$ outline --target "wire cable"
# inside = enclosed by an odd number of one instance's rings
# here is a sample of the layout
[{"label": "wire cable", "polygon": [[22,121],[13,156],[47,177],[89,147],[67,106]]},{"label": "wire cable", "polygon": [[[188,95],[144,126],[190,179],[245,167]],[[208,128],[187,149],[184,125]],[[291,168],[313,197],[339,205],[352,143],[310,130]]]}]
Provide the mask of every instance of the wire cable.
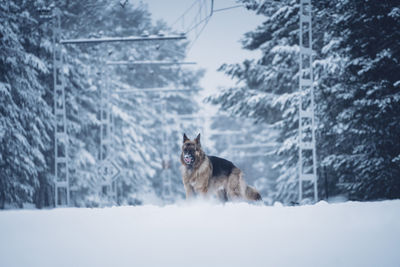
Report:
[{"label": "wire cable", "polygon": [[208,21],[211,17],[212,16],[207,16],[207,17],[203,19],[197,23],[185,32],[187,34],[193,30],[202,23],[206,21],[208,22]]},{"label": "wire cable", "polygon": [[172,28],[182,17],[183,19],[185,15],[194,7],[197,2],[197,0],[194,0],[190,6],[190,7],[185,10],[171,25]]},{"label": "wire cable", "polygon": [[227,8],[214,9],[213,12],[218,12],[227,10],[241,7],[244,7],[244,5],[234,5],[236,6],[225,7]]},{"label": "wire cable", "polygon": [[193,40],[189,45],[187,51],[187,53],[189,53],[191,49],[194,45],[194,44],[200,36],[203,31],[207,25],[211,17],[212,16],[209,16],[204,19],[206,20],[203,26]]},{"label": "wire cable", "polygon": [[[189,44],[187,49],[187,53],[189,52],[204,30],[207,25],[213,14],[213,13],[218,12],[229,10],[241,7],[244,7],[244,5],[236,5],[223,8],[216,9],[215,10],[213,5],[212,4],[212,9],[208,15],[206,12],[206,17],[202,18],[203,17],[201,13],[203,8],[206,10],[206,6],[202,0],[200,0],[199,5],[199,9],[191,24],[189,25],[187,30],[185,32],[186,35],[196,29],[196,33],[194,38]],[[185,15],[189,10],[195,6],[196,0],[185,13],[179,17],[177,21]],[[203,19],[196,23],[197,20],[199,16]],[[202,24],[203,24],[200,29],[201,30],[197,31],[198,27]]]},{"label": "wire cable", "polygon": [[[185,34],[186,34],[193,30],[194,29],[200,24],[206,20],[204,19],[202,19],[201,12],[199,11],[198,10],[197,14],[196,14],[191,22],[192,23],[189,23],[187,28],[190,30],[185,30]],[[200,22],[196,22],[199,20],[200,20]]]}]

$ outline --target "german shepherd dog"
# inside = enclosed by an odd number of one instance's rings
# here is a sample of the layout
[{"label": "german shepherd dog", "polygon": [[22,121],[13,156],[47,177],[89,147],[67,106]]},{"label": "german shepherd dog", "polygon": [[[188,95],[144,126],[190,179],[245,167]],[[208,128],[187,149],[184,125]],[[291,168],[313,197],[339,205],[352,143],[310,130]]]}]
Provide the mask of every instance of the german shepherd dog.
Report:
[{"label": "german shepherd dog", "polygon": [[202,149],[200,142],[200,133],[194,140],[190,140],[184,133],[183,138],[182,152],[180,158],[182,165],[181,169],[183,182],[186,193],[186,200],[198,195],[206,197],[211,196],[216,196],[220,201],[245,200],[262,201],[261,197],[257,190],[247,185],[243,177],[242,171],[231,162],[225,159],[213,156],[206,156]]}]

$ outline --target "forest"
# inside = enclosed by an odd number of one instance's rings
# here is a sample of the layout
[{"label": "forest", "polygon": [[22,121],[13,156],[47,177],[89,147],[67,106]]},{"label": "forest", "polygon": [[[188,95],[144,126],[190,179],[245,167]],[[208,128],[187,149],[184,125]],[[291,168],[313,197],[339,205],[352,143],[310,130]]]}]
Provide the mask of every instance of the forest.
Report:
[{"label": "forest", "polygon": [[[112,205],[140,205],[146,203],[169,203],[184,199],[184,191],[181,180],[179,154],[183,130],[192,135],[202,130],[208,152],[228,157],[242,167],[268,204],[280,202],[286,205],[298,204],[298,174],[299,24],[299,0],[238,0],[238,4],[262,18],[264,22],[241,38],[242,49],[261,52],[260,57],[233,64],[221,62],[220,71],[237,82],[237,86],[225,87],[203,99],[199,97],[204,70],[200,68],[170,67],[141,65],[135,67],[106,65],[106,61],[130,60],[184,61],[188,45],[187,41],[177,42],[124,43],[65,45],[61,50],[64,63],[62,70],[65,80],[66,126],[68,137],[68,167],[71,196],[70,206],[93,207]],[[313,66],[315,102],[318,199],[340,198],[363,201],[400,198],[400,9],[397,1],[338,0],[332,1],[312,1]],[[46,5],[59,8],[64,39],[133,36],[162,36],[166,33],[175,34],[170,25],[160,20],[154,21],[146,5],[135,0],[121,8],[120,2],[111,0],[94,0],[80,1],[60,0],[50,1],[0,0],[0,209],[30,206],[42,208],[55,206],[54,126],[59,118],[54,114],[52,18],[46,18],[38,11]],[[98,176],[98,169],[101,116],[99,109],[102,88],[107,81],[115,91],[145,88],[178,87],[191,88],[187,94],[143,92],[134,95],[114,94],[109,99],[110,111],[113,115],[113,156],[121,171],[115,183],[117,195],[114,199],[106,194]],[[271,144],[267,152],[255,158],[241,157],[239,152],[232,152],[233,147],[239,148],[249,140]],[[200,116],[202,103],[211,103],[221,111],[204,125],[202,119],[177,122],[176,115]],[[240,136],[228,137],[220,131],[240,132]],[[305,193],[311,198],[312,188],[306,186]],[[169,184],[166,192],[165,177],[169,177]]]}]

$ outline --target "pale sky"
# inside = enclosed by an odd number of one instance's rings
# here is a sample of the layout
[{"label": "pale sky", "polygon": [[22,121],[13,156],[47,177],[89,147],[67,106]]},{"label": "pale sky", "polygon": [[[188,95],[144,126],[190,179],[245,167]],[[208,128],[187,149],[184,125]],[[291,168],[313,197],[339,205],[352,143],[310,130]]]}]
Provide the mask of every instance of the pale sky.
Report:
[{"label": "pale sky", "polygon": [[[211,18],[208,24],[195,43],[187,56],[187,61],[196,61],[198,67],[206,69],[206,73],[201,83],[205,90],[205,94],[214,93],[219,86],[225,87],[234,85],[234,82],[225,75],[216,70],[224,63],[240,63],[245,59],[258,57],[259,51],[252,52],[242,49],[239,41],[243,36],[243,34],[256,28],[256,26],[261,24],[264,18],[262,16],[258,16],[253,12],[249,11],[244,7],[240,7],[223,11],[215,12]],[[194,0],[142,0],[142,2],[147,4],[154,20],[162,19],[170,25],[178,18],[191,6]],[[235,0],[214,0],[214,10],[239,5]],[[199,9],[199,5],[197,3],[187,14],[184,19],[184,23],[188,24],[192,21]],[[175,25],[178,30],[184,27],[188,28],[189,25],[182,25],[182,19]],[[206,3],[207,9],[209,12],[211,0],[207,0],[202,3]],[[194,32],[187,37],[193,38]],[[199,3],[203,0],[197,0]],[[206,14],[206,8],[203,13]]]}]

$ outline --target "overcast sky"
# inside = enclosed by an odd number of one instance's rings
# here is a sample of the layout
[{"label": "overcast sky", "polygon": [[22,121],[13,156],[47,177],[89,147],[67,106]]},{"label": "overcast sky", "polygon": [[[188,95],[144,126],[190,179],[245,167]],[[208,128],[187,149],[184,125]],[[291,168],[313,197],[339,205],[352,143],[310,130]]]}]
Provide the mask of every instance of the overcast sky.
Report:
[{"label": "overcast sky", "polygon": [[[245,59],[257,57],[260,52],[250,52],[242,49],[240,40],[245,32],[255,29],[257,25],[261,24],[263,20],[263,16],[258,16],[253,12],[249,11],[244,7],[240,7],[223,11],[215,12],[188,54],[187,61],[196,61],[199,67],[206,69],[206,74],[201,84],[204,87],[207,94],[214,92],[220,86],[230,86],[235,83],[222,73],[216,71],[223,63],[238,63]],[[144,0],[140,2],[146,3],[155,20],[162,19],[170,25],[178,19],[192,4],[195,0]],[[189,22],[193,20],[199,9],[199,5],[197,3],[185,16],[184,21],[180,20],[175,25],[177,29],[188,27]],[[214,0],[214,10],[239,5],[235,0]],[[207,0],[203,6],[207,8],[207,13],[210,9],[211,0]],[[194,30],[188,37],[193,38]],[[197,2],[202,2],[202,0],[197,0]],[[206,9],[204,9],[204,14],[206,14]]]}]

